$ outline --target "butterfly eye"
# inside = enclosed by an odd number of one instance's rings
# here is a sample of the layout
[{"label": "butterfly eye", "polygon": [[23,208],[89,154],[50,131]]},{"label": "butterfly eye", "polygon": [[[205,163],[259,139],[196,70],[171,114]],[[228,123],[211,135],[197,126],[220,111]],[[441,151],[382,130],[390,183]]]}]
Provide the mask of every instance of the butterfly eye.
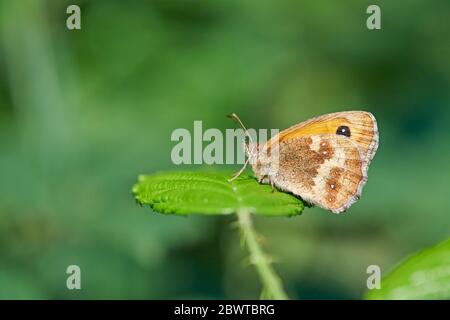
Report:
[{"label": "butterfly eye", "polygon": [[350,137],[351,135],[350,128],[347,126],[339,126],[336,131],[336,134],[345,136]]}]

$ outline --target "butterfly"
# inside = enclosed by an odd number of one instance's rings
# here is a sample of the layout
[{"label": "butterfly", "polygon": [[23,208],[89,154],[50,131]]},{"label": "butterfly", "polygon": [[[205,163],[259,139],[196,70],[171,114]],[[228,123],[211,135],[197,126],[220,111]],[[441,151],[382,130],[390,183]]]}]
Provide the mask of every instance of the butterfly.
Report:
[{"label": "butterfly", "polygon": [[237,120],[247,134],[249,141],[245,143],[245,151],[247,159],[242,169],[230,180],[234,179],[242,173],[249,162],[258,182],[271,185],[300,197],[308,203],[319,206],[334,213],[341,213],[345,211],[360,198],[364,186],[367,181],[368,168],[377,150],[379,143],[379,136],[376,119],[370,112],[360,111],[347,111],[322,115],[300,123],[282,131],[266,142],[258,144],[254,142],[242,122],[236,114],[229,115]]}]

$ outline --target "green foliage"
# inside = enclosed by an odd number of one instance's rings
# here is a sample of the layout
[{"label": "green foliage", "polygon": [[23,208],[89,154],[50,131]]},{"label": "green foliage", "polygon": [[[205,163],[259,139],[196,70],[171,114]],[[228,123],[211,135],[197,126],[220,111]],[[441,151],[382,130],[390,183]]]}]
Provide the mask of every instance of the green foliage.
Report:
[{"label": "green foliage", "polygon": [[254,177],[244,174],[230,183],[228,180],[231,176],[229,172],[216,173],[194,172],[165,172],[152,175],[143,175],[139,177],[139,181],[133,188],[133,192],[137,201],[142,204],[149,204],[155,211],[166,214],[205,214],[210,215],[231,214],[243,210],[255,214],[275,216],[290,216],[300,214],[304,207],[303,202],[294,196],[276,190],[272,191],[271,186],[259,184]]},{"label": "green foliage", "polygon": [[142,204],[149,204],[155,211],[166,214],[200,214],[215,215],[236,213],[238,217],[238,222],[241,232],[241,243],[247,247],[250,255],[249,259],[254,265],[262,283],[262,298],[275,299],[287,299],[282,283],[271,265],[271,261],[263,251],[259,243],[257,234],[253,228],[250,213],[275,216],[288,216],[300,214],[304,207],[303,202],[292,195],[274,190],[270,186],[259,184],[254,177],[244,174],[230,182],[231,173],[224,172],[220,173],[202,172],[163,172],[152,175],[143,175],[139,177],[139,181],[133,188],[133,192],[137,201]]},{"label": "green foliage", "polygon": [[[290,296],[308,299],[360,299],[366,280],[365,268],[372,262],[389,268],[404,254],[448,236],[450,228],[448,187],[450,150],[447,145],[450,138],[450,68],[448,32],[450,28],[450,0],[436,0],[431,7],[423,0],[383,1],[383,24],[390,32],[372,32],[365,27],[367,1],[352,0],[344,6],[338,1],[165,1],[79,0],[82,12],[82,31],[70,31],[65,28],[66,8],[71,1],[36,0],[32,1],[0,1],[1,38],[0,53],[0,299],[252,299],[258,282],[251,268],[236,268],[243,255],[230,228],[218,229],[222,221],[230,221],[234,216],[207,218],[193,215],[188,219],[148,213],[148,208],[139,208],[127,193],[133,180],[144,168],[149,172],[171,167],[171,134],[176,127],[191,130],[194,120],[203,120],[203,128],[236,128],[224,115],[236,111],[250,128],[283,128],[323,113],[363,107],[377,115],[383,143],[369,171],[369,181],[361,200],[344,215],[334,215],[316,207],[299,219],[257,219],[256,228],[267,238],[274,260],[282,263],[282,279],[288,286]],[[74,262],[82,268],[82,290],[67,290],[65,268]],[[424,167],[433,158],[433,166]]]},{"label": "green foliage", "polygon": [[381,285],[381,289],[369,291],[365,297],[369,299],[450,299],[450,238],[440,244],[411,256],[399,265],[382,280]]}]

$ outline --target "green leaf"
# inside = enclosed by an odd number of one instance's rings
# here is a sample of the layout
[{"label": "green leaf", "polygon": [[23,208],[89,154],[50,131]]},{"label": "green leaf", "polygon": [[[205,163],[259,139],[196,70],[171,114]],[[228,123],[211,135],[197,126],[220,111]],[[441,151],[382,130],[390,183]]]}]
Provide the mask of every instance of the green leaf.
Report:
[{"label": "green leaf", "polygon": [[385,277],[381,282],[381,289],[374,289],[369,291],[366,295],[366,299],[450,299],[450,239],[449,239],[431,248],[422,251],[409,257]]},{"label": "green leaf", "polygon": [[150,205],[153,210],[160,213],[185,215],[190,214],[205,214],[209,215],[230,214],[243,210],[256,214],[276,216],[288,216],[300,214],[304,207],[303,202],[295,196],[275,190],[273,193],[270,185],[259,184],[254,177],[244,173],[238,178],[231,182],[227,180],[231,177],[231,173],[187,172],[162,172],[152,175],[140,175],[138,182],[133,188],[133,192],[137,201],[141,204]]}]

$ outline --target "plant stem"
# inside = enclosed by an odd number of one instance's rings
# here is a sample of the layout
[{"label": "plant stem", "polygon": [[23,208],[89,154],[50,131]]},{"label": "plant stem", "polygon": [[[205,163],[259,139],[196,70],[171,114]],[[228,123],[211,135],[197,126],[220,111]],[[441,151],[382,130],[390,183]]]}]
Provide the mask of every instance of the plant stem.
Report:
[{"label": "plant stem", "polygon": [[258,236],[254,229],[250,213],[246,209],[242,209],[237,212],[239,225],[241,233],[241,240],[249,252],[250,256],[250,262],[254,265],[256,269],[263,287],[261,298],[281,300],[289,299],[283,288],[281,280],[276,273],[272,265],[269,257],[265,254],[260,245],[257,238]]}]

